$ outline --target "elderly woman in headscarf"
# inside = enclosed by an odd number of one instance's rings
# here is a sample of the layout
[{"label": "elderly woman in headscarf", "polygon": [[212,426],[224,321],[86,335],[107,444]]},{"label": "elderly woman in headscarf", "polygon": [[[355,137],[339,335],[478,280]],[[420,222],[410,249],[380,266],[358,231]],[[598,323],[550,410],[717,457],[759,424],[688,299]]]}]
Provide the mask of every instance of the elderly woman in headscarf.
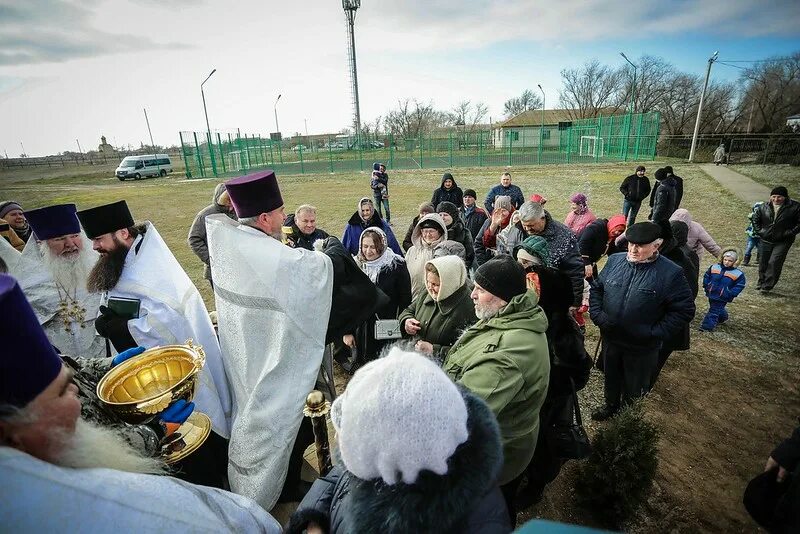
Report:
[{"label": "elderly woman in headscarf", "polygon": [[414,301],[399,315],[400,329],[404,337],[416,339],[415,350],[442,358],[464,329],[477,321],[474,306],[470,296],[471,291],[467,283],[467,275],[464,262],[456,256],[451,255],[432,259],[425,264],[425,282],[426,292],[417,296]]},{"label": "elderly woman in headscarf", "polygon": [[583,346],[584,339],[569,312],[573,297],[571,281],[565,273],[547,266],[549,253],[547,240],[540,236],[529,236],[515,250],[516,260],[525,268],[528,287],[538,295],[538,302],[548,319],[547,337],[551,363],[548,392],[540,413],[540,431],[534,456],[527,468],[528,485],[517,497],[524,507],[539,501],[545,486],[556,478],[564,462],[549,443],[547,429],[559,421],[564,424],[571,423],[573,415],[572,386],[573,381],[577,390],[581,389],[588,379],[591,361]]},{"label": "elderly woman in headscarf", "polygon": [[572,230],[576,235],[580,235],[583,230],[587,226],[597,218],[587,206],[588,199],[584,193],[575,193],[570,198],[570,210],[565,219],[564,224]]},{"label": "elderly woman in headscarf", "polygon": [[445,222],[439,214],[433,213],[421,217],[412,234],[412,247],[406,252],[406,261],[411,279],[412,299],[425,292],[425,263],[433,258],[433,252],[437,245],[449,238]]},{"label": "elderly woman in headscarf", "polygon": [[358,367],[375,358],[390,340],[375,340],[374,335],[375,319],[395,319],[398,315],[411,301],[411,286],[409,273],[404,259],[393,251],[388,245],[387,236],[380,227],[368,227],[360,237],[359,253],[354,257],[356,262],[372,281],[388,298],[388,303],[377,310],[376,315],[358,328],[355,333],[343,336],[344,345],[357,350],[357,357],[353,367]]}]

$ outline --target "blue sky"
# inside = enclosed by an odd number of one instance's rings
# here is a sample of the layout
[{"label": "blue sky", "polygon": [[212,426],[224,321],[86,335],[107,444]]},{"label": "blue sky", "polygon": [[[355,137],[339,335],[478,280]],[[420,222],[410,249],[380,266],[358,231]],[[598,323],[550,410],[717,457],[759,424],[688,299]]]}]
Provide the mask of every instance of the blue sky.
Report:
[{"label": "blue sky", "polygon": [[[102,133],[115,145],[136,145],[148,139],[142,108],[147,107],[156,144],[176,144],[178,131],[205,129],[199,85],[213,67],[218,71],[205,86],[211,129],[265,134],[274,130],[273,102],[279,93],[284,94],[277,108],[283,133],[304,132],[306,118],[310,133],[335,132],[350,124],[345,27],[340,0],[311,0],[289,3],[272,0],[74,0],[0,0],[0,154],[19,155],[21,140],[31,156],[76,149],[76,138],[85,149],[96,146]],[[611,65],[623,65],[620,50],[633,59],[645,54],[662,56],[681,70],[703,75],[707,58],[717,49],[721,60],[758,59],[800,51],[800,2],[727,0],[679,1],[564,0],[550,4],[536,0],[364,0],[355,20],[363,121],[385,114],[401,98],[417,98],[447,110],[462,100],[485,101],[494,120],[502,116],[503,101],[541,83],[546,90],[548,109],[557,103],[561,68],[577,66],[594,58]],[[736,80],[738,69],[716,64],[712,77],[716,80]]]}]

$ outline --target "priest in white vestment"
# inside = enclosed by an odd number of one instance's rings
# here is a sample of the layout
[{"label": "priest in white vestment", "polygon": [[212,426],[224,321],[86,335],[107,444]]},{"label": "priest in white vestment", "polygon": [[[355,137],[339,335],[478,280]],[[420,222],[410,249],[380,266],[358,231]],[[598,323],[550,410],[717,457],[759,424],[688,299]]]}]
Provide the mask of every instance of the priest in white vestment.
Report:
[{"label": "priest in white vestment", "polygon": [[81,230],[74,204],[61,204],[26,211],[25,215],[32,230],[34,239],[29,239],[18,261],[10,271],[18,280],[36,315],[51,342],[61,353],[81,358],[101,358],[107,356],[105,340],[95,332],[95,323],[100,303],[100,295],[87,291],[87,282],[89,273],[99,257]]},{"label": "priest in white vestment", "polygon": [[222,486],[226,462],[227,444],[225,440],[230,437],[231,395],[216,335],[201,296],[151,222],[136,225],[125,201],[80,211],[77,215],[87,235],[93,242],[93,248],[100,253],[100,258],[90,274],[88,284],[90,290],[102,293],[100,315],[96,322],[97,332],[110,340],[117,352],[136,346],[151,347],[185,343],[189,339],[202,346],[206,356],[205,365],[201,373],[194,399],[197,410],[210,416],[213,432],[201,449],[186,460],[196,465],[185,469],[199,469],[209,477],[203,484]]},{"label": "priest in white vestment", "polygon": [[303,493],[300,475],[303,449],[314,440],[308,421],[303,420],[302,410],[306,396],[314,387],[322,359],[330,311],[333,286],[333,267],[330,258],[320,252],[290,248],[280,242],[284,214],[283,201],[274,172],[267,171],[229,180],[226,185],[239,222],[222,215],[207,216],[206,224],[217,311],[220,341],[233,397],[233,411],[228,472],[231,490],[254,499],[268,511],[278,502],[299,500]]},{"label": "priest in white vestment", "polygon": [[276,534],[282,532],[279,523],[252,500],[218,489],[195,485],[169,477],[162,460],[147,454],[133,446],[115,429],[94,424],[82,418],[77,386],[71,383],[71,373],[52,348],[16,280],[8,275],[0,274],[0,335],[6,350],[0,351],[0,511],[3,532],[70,532],[262,532]]}]

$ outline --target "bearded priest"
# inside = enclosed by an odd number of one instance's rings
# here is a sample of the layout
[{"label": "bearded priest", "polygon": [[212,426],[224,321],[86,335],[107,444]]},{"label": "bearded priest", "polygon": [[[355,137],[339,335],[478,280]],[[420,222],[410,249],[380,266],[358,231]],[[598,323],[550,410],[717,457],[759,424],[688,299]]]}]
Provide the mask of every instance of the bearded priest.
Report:
[{"label": "bearded priest", "polygon": [[90,358],[107,357],[104,339],[95,333],[95,323],[100,303],[100,295],[87,291],[87,282],[89,273],[99,257],[82,231],[77,217],[75,204],[60,204],[27,211],[25,215],[35,237],[29,240],[17,263],[10,271],[18,280],[49,340],[60,352]]},{"label": "bearded priest", "polygon": [[211,420],[213,432],[199,450],[186,459],[197,464],[192,467],[207,475],[206,485],[223,487],[227,461],[227,440],[230,435],[231,396],[217,338],[201,296],[151,222],[136,225],[126,202],[121,201],[77,212],[77,216],[100,258],[89,274],[88,289],[102,294],[99,316],[96,321],[97,332],[108,339],[118,353],[136,346],[152,347],[184,343],[190,339],[202,346],[206,356],[194,399],[198,411],[207,414]]}]

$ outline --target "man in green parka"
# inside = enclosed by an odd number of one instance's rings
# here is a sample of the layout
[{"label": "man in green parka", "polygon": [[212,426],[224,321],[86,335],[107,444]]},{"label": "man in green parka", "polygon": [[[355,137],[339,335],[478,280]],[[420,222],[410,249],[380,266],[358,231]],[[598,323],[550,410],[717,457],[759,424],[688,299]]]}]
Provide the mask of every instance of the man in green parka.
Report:
[{"label": "man in green parka", "polygon": [[463,385],[486,402],[498,420],[503,443],[504,465],[498,481],[506,501],[513,524],[516,518],[513,501],[522,476],[533,455],[537,443],[539,412],[547,392],[549,377],[549,354],[545,333],[548,323],[535,292],[527,290],[524,269],[509,255],[500,255],[482,265],[475,273],[475,287],[471,295],[479,321],[465,331],[448,352],[443,365],[444,370],[454,381]]}]

